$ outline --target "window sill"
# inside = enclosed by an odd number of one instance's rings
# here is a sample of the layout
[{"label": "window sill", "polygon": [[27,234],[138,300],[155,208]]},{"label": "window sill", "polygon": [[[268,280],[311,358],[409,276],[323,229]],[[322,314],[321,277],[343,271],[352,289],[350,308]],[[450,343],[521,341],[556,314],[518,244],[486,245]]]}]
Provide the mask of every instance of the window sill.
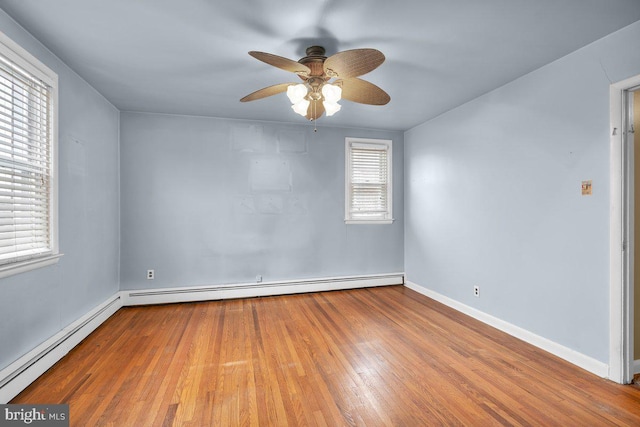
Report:
[{"label": "window sill", "polygon": [[51,265],[56,264],[63,254],[54,254],[32,259],[21,261],[0,266],[0,278],[4,278],[10,276],[40,268]]},{"label": "window sill", "polygon": [[349,225],[354,224],[359,224],[363,225],[364,224],[375,225],[392,224],[394,220],[392,219],[388,219],[390,220],[345,220],[345,224]]}]

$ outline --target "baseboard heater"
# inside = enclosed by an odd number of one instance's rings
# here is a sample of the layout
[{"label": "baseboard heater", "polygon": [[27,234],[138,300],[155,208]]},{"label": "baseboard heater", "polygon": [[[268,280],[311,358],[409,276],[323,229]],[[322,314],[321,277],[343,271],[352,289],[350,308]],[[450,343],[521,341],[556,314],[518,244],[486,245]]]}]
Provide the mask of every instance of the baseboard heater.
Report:
[{"label": "baseboard heater", "polygon": [[123,306],[185,302],[268,296],[309,292],[313,292],[404,284],[404,273],[399,273],[389,274],[313,279],[251,283],[225,284],[217,285],[158,289],[127,291],[123,291],[124,297]]},{"label": "baseboard heater", "polygon": [[52,366],[122,306],[122,301],[120,294],[116,296],[67,327],[5,368],[0,371],[0,403],[7,401],[15,396],[36,378]]},{"label": "baseboard heater", "polygon": [[127,306],[240,298],[361,288],[404,284],[404,273],[389,274],[283,281],[172,288],[126,291],[120,291],[76,321],[71,324],[0,371],[0,405],[8,402],[63,357],[120,308]]}]

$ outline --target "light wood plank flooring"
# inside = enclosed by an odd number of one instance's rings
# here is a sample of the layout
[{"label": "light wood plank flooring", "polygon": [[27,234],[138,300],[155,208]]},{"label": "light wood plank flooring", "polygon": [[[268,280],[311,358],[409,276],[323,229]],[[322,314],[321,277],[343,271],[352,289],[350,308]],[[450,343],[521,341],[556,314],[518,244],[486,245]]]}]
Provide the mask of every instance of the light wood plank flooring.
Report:
[{"label": "light wood plank flooring", "polygon": [[622,386],[597,377],[547,353],[485,325],[402,286],[262,298],[124,308],[119,311],[63,359],[11,402],[16,403],[69,403],[72,426],[314,426],[414,426],[441,425],[640,426],[640,390],[631,386]]}]

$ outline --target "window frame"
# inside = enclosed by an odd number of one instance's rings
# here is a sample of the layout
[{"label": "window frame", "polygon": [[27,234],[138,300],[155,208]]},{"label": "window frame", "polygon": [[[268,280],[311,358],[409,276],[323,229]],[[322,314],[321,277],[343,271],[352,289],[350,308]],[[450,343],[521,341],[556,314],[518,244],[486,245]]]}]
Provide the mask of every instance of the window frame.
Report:
[{"label": "window frame", "polygon": [[[392,140],[382,139],[363,138],[345,137],[345,211],[344,218],[345,224],[390,224],[394,222],[393,215],[393,145]],[[387,208],[382,217],[362,218],[354,217],[351,211],[351,187],[352,169],[351,154],[353,146],[367,147],[365,146],[378,147],[385,147],[387,154],[387,180],[386,178],[387,190],[386,198],[387,200]]]},{"label": "window frame", "polygon": [[61,255],[59,251],[58,220],[58,90],[58,75],[35,57],[11,39],[7,35],[0,31],[0,54],[8,60],[44,83],[49,87],[50,103],[49,131],[50,151],[50,165],[49,210],[49,250],[27,257],[21,256],[0,265],[0,278],[36,269],[57,263]]}]

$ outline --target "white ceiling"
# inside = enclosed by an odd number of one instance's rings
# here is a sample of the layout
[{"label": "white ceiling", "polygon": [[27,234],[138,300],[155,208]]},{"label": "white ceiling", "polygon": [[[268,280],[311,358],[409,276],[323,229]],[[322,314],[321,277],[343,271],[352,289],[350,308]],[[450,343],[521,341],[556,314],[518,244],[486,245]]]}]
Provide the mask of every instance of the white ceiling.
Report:
[{"label": "white ceiling", "polygon": [[546,64],[640,19],[640,0],[371,0],[367,1],[319,0],[308,2],[278,0],[0,0],[0,7],[37,38],[122,111],[138,111],[301,123],[306,120],[293,113],[284,94],[248,103],[239,103],[241,97],[260,88],[278,83],[297,81],[294,75],[260,62],[246,54],[251,50],[264,51],[296,60],[303,56],[305,47],[315,44],[323,45],[329,55],[338,51],[357,48],[375,48],[385,53],[386,61],[377,69],[363,77],[387,91],[392,101],[385,106],[369,106],[342,101],[343,109],[332,118],[321,117],[317,124],[396,130],[406,130]]}]

